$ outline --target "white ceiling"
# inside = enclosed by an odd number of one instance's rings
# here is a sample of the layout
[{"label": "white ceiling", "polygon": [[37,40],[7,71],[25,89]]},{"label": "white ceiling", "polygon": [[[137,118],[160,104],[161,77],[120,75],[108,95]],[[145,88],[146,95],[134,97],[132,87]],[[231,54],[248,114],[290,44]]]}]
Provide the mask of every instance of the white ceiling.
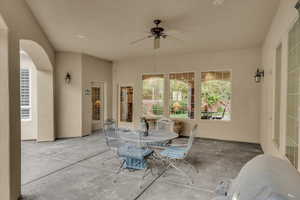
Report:
[{"label": "white ceiling", "polygon": [[147,31],[153,26],[152,21],[157,18],[164,20],[162,25],[167,30],[172,30],[174,36],[183,40],[167,39],[162,41],[159,51],[160,54],[186,53],[196,51],[206,52],[233,49],[257,47],[261,45],[266,35],[272,19],[278,6],[279,0],[225,0],[223,4],[219,5],[215,5],[212,0],[26,0],[38,20],[56,49],[62,51],[82,52],[102,58],[110,60],[116,60],[133,57],[153,55],[153,43],[151,40],[142,42],[135,45],[129,45],[130,42],[145,36]]}]

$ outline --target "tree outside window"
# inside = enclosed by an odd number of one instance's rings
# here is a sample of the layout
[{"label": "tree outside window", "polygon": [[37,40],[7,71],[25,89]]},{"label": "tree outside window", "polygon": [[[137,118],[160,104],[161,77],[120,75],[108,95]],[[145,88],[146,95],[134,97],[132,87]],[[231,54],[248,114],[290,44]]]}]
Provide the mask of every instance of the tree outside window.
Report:
[{"label": "tree outside window", "polygon": [[170,83],[170,106],[169,104],[170,112],[170,117],[173,118],[194,119],[194,78],[195,76],[193,72],[189,73],[173,73],[169,75]]},{"label": "tree outside window", "polygon": [[142,101],[143,107],[143,115],[149,117],[158,117],[163,115],[164,98],[164,75],[143,75],[143,97]]},{"label": "tree outside window", "polygon": [[215,71],[213,72],[202,72],[201,75],[201,119],[208,120],[231,120],[231,97],[232,93],[231,84],[231,71]]}]

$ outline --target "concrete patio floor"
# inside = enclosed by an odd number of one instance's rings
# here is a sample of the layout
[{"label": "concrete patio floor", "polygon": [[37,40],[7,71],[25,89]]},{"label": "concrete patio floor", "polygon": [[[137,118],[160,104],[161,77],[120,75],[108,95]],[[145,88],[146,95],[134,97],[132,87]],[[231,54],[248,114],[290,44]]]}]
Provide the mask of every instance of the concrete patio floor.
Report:
[{"label": "concrete patio floor", "polygon": [[[141,181],[142,171],[130,172],[126,170],[121,173],[117,178],[117,183],[112,182],[115,177],[114,173],[118,168],[120,164],[111,151],[109,151],[105,143],[104,135],[100,133],[95,133],[93,135],[81,138],[66,139],[58,140],[54,142],[38,143],[31,141],[22,142],[22,194],[25,200],[121,200],[133,199],[146,200],[170,200],[181,200],[185,199],[194,200],[210,200],[214,195],[213,190],[219,181],[230,178],[234,178],[245,163],[254,157],[262,153],[260,146],[255,144],[251,144],[200,139],[196,139],[192,149],[192,152],[188,159],[200,171],[197,173],[191,172],[195,182],[193,185],[188,184],[188,181],[171,168],[156,179],[149,175],[143,183],[144,187],[140,189],[139,185]],[[179,138],[175,142],[186,142],[186,138]]]}]

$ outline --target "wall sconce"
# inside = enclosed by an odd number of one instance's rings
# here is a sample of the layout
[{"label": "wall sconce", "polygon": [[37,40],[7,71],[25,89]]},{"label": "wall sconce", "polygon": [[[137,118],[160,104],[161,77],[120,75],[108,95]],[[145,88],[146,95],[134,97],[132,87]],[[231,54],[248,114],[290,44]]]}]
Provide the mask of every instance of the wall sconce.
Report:
[{"label": "wall sconce", "polygon": [[65,81],[68,85],[71,81],[71,75],[68,71],[65,77]]},{"label": "wall sconce", "polygon": [[254,77],[255,77],[255,81],[256,83],[260,83],[262,78],[264,77],[264,70],[260,70],[258,67],[257,70]]},{"label": "wall sconce", "polygon": [[295,6],[295,7],[299,12],[300,10],[300,1],[298,1]]}]

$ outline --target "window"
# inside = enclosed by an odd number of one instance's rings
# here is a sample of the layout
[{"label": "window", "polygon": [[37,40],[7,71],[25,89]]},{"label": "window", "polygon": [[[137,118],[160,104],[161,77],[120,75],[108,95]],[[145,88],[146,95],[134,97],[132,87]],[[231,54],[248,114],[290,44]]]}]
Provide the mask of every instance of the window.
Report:
[{"label": "window", "polygon": [[169,104],[170,110],[170,116],[171,118],[175,118],[194,119],[194,109],[195,105],[194,98],[194,77],[195,77],[194,73],[173,73],[169,75],[170,83],[170,100]]},{"label": "window", "polygon": [[132,122],[133,120],[133,88],[131,87],[120,87],[120,121],[123,122]]},{"label": "window", "polygon": [[282,49],[282,45],[280,45],[276,50],[276,54],[275,63],[276,61],[275,68],[276,66],[275,73],[276,78],[275,85],[275,107],[274,112],[275,110],[274,123],[274,131],[273,140],[278,149],[280,145],[280,121],[281,123],[280,116],[280,111],[281,105],[280,107],[281,101],[281,63]]},{"label": "window", "polygon": [[232,93],[231,84],[231,71],[212,71],[210,72],[202,72],[201,75],[201,119],[206,120],[231,120],[231,97]]},{"label": "window", "polygon": [[164,75],[144,75],[142,76],[143,84],[143,96],[142,100],[143,108],[143,115],[149,117],[154,117],[161,116],[163,115],[164,97]]},{"label": "window", "polygon": [[300,21],[299,19],[289,33],[288,52],[288,82],[287,105],[287,116],[286,120],[287,120],[286,146],[285,151],[286,149],[286,156],[295,167],[298,168],[299,150],[299,145],[300,111],[300,67]]},{"label": "window", "polygon": [[20,71],[20,95],[21,113],[21,120],[30,120],[31,118],[31,102],[30,87],[31,89],[30,80],[30,70],[25,68],[21,68]]},{"label": "window", "polygon": [[92,100],[93,106],[92,119],[97,121],[100,120],[101,107],[102,105],[100,97],[100,87],[92,87]]}]

